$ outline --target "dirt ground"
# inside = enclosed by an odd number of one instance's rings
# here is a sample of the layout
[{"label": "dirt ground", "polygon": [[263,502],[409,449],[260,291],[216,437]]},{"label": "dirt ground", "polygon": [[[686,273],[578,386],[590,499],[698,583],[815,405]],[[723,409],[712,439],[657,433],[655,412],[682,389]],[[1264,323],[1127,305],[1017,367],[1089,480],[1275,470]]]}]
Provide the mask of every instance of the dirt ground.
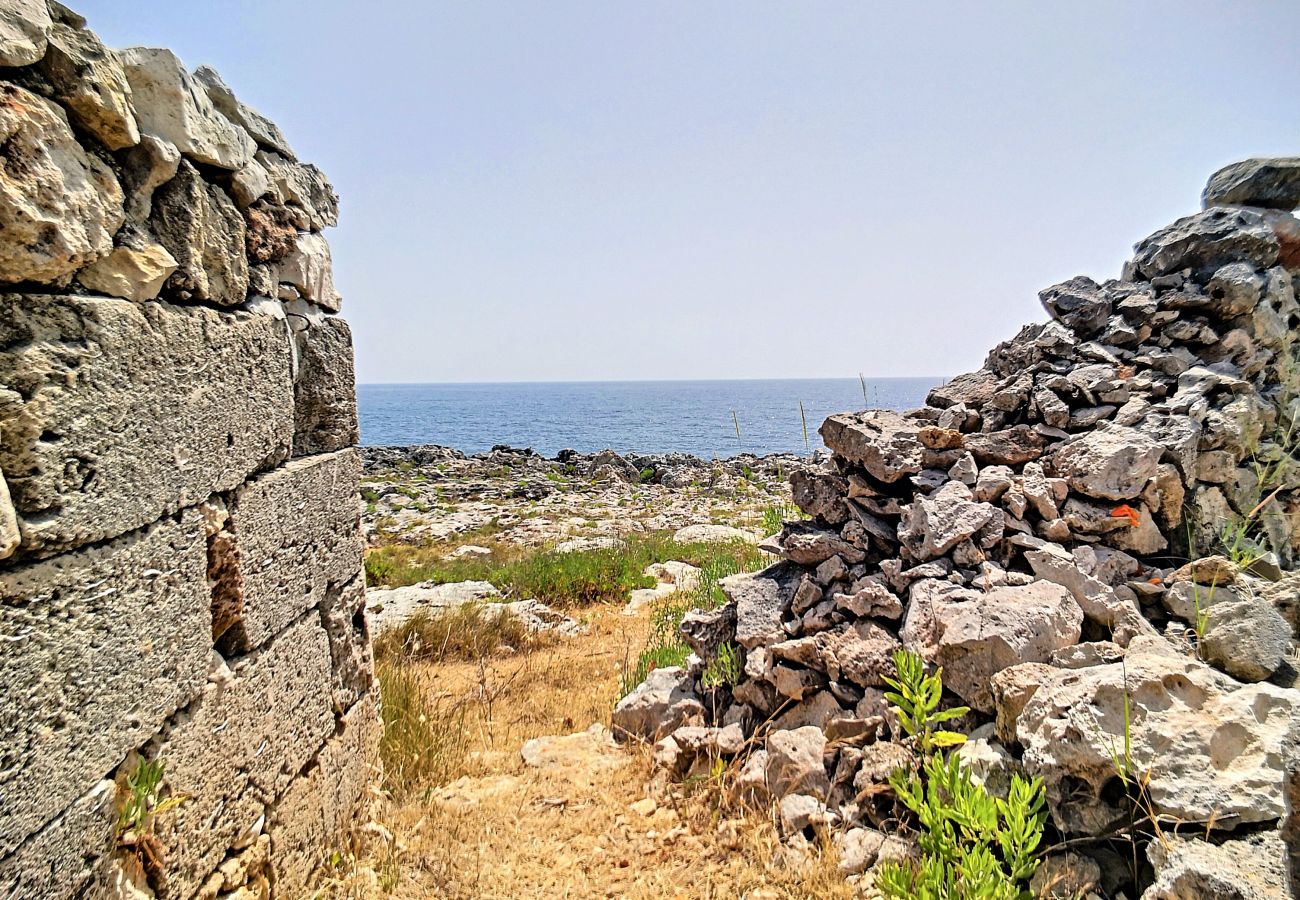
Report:
[{"label": "dirt ground", "polygon": [[454,759],[442,784],[427,786],[401,799],[377,795],[370,822],[358,830],[357,847],[333,854],[333,876],[320,896],[335,898],[742,898],[851,897],[828,854],[800,867],[786,866],[774,828],[763,815],[723,816],[716,806],[717,785],[689,785],[651,797],[649,748],[615,746],[606,731],[624,667],[635,659],[647,627],[646,613],[627,617],[617,605],[586,609],[587,632],[527,653],[445,664],[412,663],[427,701],[455,732]]}]

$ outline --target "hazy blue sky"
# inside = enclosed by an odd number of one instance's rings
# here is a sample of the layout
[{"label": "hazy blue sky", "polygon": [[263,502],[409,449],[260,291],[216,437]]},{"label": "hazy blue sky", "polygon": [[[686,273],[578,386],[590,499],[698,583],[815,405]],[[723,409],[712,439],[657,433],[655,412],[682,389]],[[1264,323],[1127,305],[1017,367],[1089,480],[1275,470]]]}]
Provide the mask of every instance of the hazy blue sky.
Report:
[{"label": "hazy blue sky", "polygon": [[539,2],[70,0],[110,45],[169,45],[190,65],[214,64],[240,97],[280,123],[300,155],[323,166],[342,195],[343,222],[329,234],[363,381],[457,381],[953,374],[978,366],[989,346],[1040,315],[1036,290],[1079,273],[1112,278],[1136,239],[1194,209],[1208,173],[1239,156],[1300,154],[1300,5],[1288,2],[980,3]]}]

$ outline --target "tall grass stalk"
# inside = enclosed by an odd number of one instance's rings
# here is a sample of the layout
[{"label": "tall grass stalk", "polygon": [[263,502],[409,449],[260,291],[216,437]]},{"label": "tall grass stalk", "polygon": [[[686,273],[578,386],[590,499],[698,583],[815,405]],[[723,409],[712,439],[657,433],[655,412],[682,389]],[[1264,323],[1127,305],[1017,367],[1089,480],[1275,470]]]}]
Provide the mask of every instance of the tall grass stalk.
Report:
[{"label": "tall grass stalk", "polygon": [[799,402],[799,408],[802,427],[803,439],[806,449],[810,449],[810,445],[809,440],[807,424],[804,406],[801,400]]}]

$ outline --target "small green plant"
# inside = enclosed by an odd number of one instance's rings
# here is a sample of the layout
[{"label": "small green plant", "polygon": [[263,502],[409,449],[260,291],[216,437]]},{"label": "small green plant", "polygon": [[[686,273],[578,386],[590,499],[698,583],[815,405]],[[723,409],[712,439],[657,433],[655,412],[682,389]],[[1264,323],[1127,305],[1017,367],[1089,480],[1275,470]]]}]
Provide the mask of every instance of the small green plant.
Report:
[{"label": "small green plant", "polygon": [[901,649],[892,654],[898,678],[884,677],[885,682],[894,690],[885,692],[885,698],[893,704],[904,732],[915,740],[919,751],[927,756],[934,749],[960,745],[965,742],[966,736],[958,732],[934,729],[936,725],[961,717],[969,712],[969,708],[962,706],[939,710],[942,694],[942,668],[937,669],[932,675],[926,675],[924,660],[917,654]]},{"label": "small green plant", "polygon": [[888,862],[881,869],[876,885],[886,897],[933,900],[1027,900],[1032,896],[1025,886],[1036,870],[1047,812],[1041,779],[1013,775],[1007,799],[992,797],[984,787],[975,783],[957,755],[939,753],[927,759],[920,773],[900,768],[891,775],[890,783],[900,800],[916,816],[922,832],[917,841],[923,855],[919,864]]},{"label": "small green plant", "polygon": [[643,484],[647,484],[651,482],[655,476],[655,469],[648,467],[639,472],[639,483]]},{"label": "small green plant", "polygon": [[708,664],[701,677],[701,683],[704,688],[727,687],[733,687],[739,682],[741,671],[741,662],[739,650],[735,644],[728,642],[720,645],[715,656]]},{"label": "small green plant", "polygon": [[152,834],[156,817],[163,812],[178,806],[186,799],[183,795],[175,795],[165,798],[159,797],[164,779],[164,762],[160,759],[141,761],[134,771],[126,777],[126,796],[119,816],[118,831],[120,837],[133,833],[137,835]]}]

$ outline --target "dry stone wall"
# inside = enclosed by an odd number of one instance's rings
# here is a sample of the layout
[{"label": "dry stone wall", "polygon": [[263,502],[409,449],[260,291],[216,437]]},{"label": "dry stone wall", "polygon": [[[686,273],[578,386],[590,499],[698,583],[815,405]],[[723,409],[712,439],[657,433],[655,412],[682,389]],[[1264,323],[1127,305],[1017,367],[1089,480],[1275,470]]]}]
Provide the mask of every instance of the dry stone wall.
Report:
[{"label": "dry stone wall", "polygon": [[[9,897],[303,897],[321,855],[338,846],[362,800],[375,761],[378,721],[361,570],[356,409],[350,332],[339,311],[324,228],[337,224],[338,200],[323,172],[299,160],[278,127],[242,103],[211,68],[188,71],[169,50],[108,50],[75,12],[47,0],[10,0],[0,7],[0,684],[0,896]],[[161,761],[164,779],[155,801],[184,798],[142,834],[122,834],[120,812],[142,761]]]},{"label": "dry stone wall", "polygon": [[[676,778],[709,771],[716,758],[740,756],[739,796],[776,805],[791,842],[806,845],[815,829],[832,834],[847,875],[868,878],[876,862],[908,855],[885,779],[912,754],[884,695],[895,649],[906,648],[943,670],[947,705],[971,708],[956,725],[973,736],[958,752],[983,783],[1004,792],[1012,771],[1042,778],[1050,814],[1050,840],[1073,848],[1050,856],[1042,871],[1081,889],[1041,896],[1289,897],[1287,839],[1293,848],[1300,690],[1296,640],[1300,633],[1300,303],[1300,219],[1300,159],[1246,160],[1212,176],[1201,210],[1140,241],[1120,280],[1072,279],[1039,295],[1051,318],[993,349],[982,368],[932,391],[925,406],[905,414],[871,411],[830,416],[820,431],[833,456],[822,469],[792,475],[793,499],[806,515],[762,546],[785,559],[763,572],[724,580],[728,604],[686,616],[681,630],[695,652],[685,668],[659,669],[614,711],[616,730],[653,741],[660,770]],[[1111,843],[1134,812],[1117,776],[1115,748],[1128,746],[1153,816],[1185,835],[1177,844],[1138,840],[1147,858],[1135,871]],[[725,647],[735,648],[742,665],[733,685],[701,677]]]}]

